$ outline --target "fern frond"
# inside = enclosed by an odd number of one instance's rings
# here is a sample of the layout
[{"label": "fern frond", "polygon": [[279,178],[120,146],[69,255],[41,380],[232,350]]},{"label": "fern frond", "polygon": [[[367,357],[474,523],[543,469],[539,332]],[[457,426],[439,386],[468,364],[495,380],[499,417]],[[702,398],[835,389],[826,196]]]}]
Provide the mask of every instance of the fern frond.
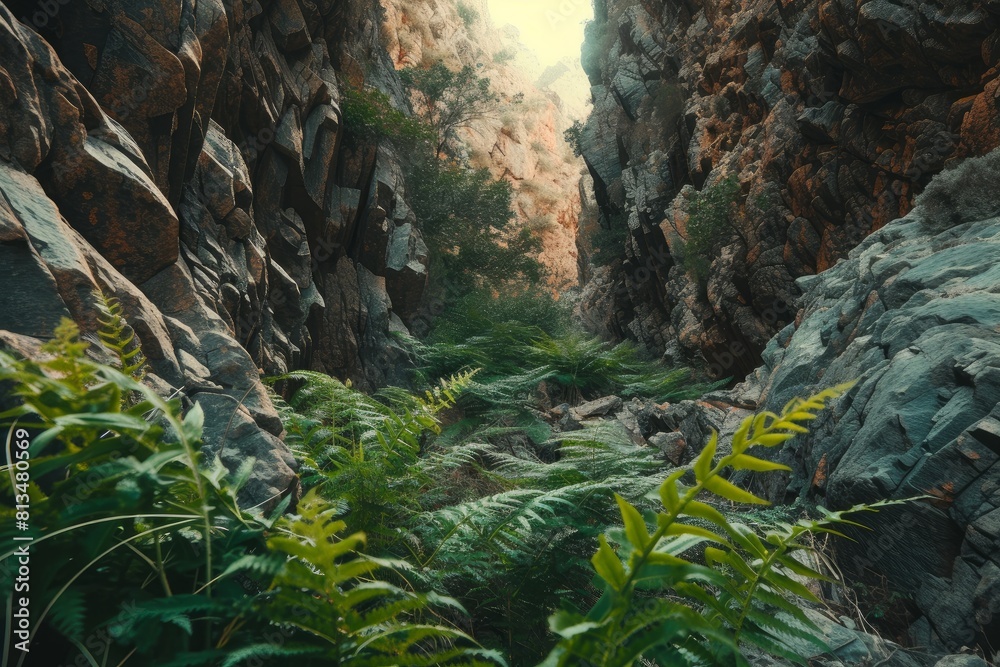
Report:
[{"label": "fern frond", "polygon": [[121,370],[126,375],[138,380],[142,379],[148,371],[147,361],[142,351],[140,343],[133,328],[127,322],[121,302],[115,297],[109,297],[102,291],[98,290],[95,294],[102,314],[97,320],[100,326],[97,333],[101,344],[118,358]]}]

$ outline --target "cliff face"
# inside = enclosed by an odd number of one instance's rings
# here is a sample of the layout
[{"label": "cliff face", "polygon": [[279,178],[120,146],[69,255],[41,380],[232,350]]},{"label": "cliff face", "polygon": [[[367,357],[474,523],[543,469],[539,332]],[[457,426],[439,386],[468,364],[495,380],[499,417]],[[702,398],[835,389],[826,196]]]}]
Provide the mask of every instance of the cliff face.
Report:
[{"label": "cliff face", "polygon": [[[633,337],[678,357],[703,357],[721,378],[752,371],[767,340],[795,317],[796,278],[829,268],[871,232],[909,211],[915,194],[952,159],[985,153],[1000,144],[1000,5],[994,2],[952,4],[838,0],[686,2],[599,0],[584,50],[584,65],[590,77],[595,106],[581,141],[604,221],[629,229],[624,262],[597,272],[585,292],[583,311],[591,327],[617,337]],[[740,181],[735,214],[718,232],[710,268],[701,279],[680,266],[693,192],[720,183],[733,174]]]},{"label": "cliff face", "polygon": [[469,65],[491,81],[492,91],[500,97],[499,111],[489,117],[477,120],[460,134],[468,152],[464,157],[472,167],[488,168],[495,177],[509,180],[515,191],[514,208],[519,224],[530,228],[542,241],[543,249],[540,259],[550,271],[550,285],[557,289],[574,286],[579,282],[576,237],[581,210],[580,183],[583,161],[573,155],[562,134],[574,120],[582,119],[588,110],[579,93],[586,88],[586,77],[577,63],[567,63],[542,70],[518,41],[516,30],[494,26],[485,0],[469,0],[460,4],[453,0],[383,0],[387,12],[382,34],[388,51],[398,68],[443,62],[456,69]]},{"label": "cliff face", "polygon": [[7,0],[0,7],[0,262],[0,326],[8,345],[28,349],[51,333],[60,316],[73,318],[85,332],[94,332],[98,316],[94,289],[119,297],[151,363],[153,381],[167,393],[177,389],[206,408],[206,442],[229,466],[255,455],[260,463],[247,493],[251,504],[270,501],[296,487],[292,457],[279,439],[282,425],[258,377],[310,367],[366,385],[381,384],[394,365],[387,332],[418,306],[426,279],[426,250],[406,205],[399,166],[391,151],[356,137],[343,125],[340,104],[343,85],[375,84],[403,104],[397,77],[378,42],[380,14],[370,3],[348,0],[242,2],[237,0],[47,3]]},{"label": "cliff face", "polygon": [[[910,594],[914,602],[909,631],[912,644],[937,650],[979,645],[991,652],[1000,633],[1000,344],[1000,297],[996,292],[1000,260],[1000,205],[992,186],[1000,176],[1000,150],[984,158],[971,159],[937,177],[919,198],[912,212],[871,235],[844,261],[820,275],[799,279],[804,292],[797,324],[788,326],[765,347],[763,366],[728,398],[777,411],[789,400],[820,387],[858,379],[855,388],[810,427],[810,434],[792,440],[780,456],[794,471],[789,475],[762,475],[755,481],[777,501],[807,495],[834,509],[884,498],[932,497],[931,502],[912,502],[865,517],[863,522],[874,530],[855,532],[856,542],[840,541],[837,547],[838,562],[849,578],[875,584],[884,575],[891,590]],[[902,605],[897,604],[893,614],[905,618]]]}]

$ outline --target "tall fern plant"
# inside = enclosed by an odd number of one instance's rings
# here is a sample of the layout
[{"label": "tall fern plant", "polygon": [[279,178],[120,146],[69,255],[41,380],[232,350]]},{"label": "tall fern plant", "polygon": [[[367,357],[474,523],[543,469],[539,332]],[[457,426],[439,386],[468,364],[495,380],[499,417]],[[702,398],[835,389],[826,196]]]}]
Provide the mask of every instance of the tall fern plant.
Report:
[{"label": "tall fern plant", "polygon": [[[603,534],[591,562],[605,589],[602,598],[585,614],[563,611],[550,618],[550,628],[562,638],[542,665],[546,666],[590,664],[605,667],[628,667],[648,658],[664,665],[748,665],[741,651],[748,644],[805,665],[796,642],[826,650],[816,627],[793,599],[820,602],[795,575],[823,581],[828,578],[794,558],[796,552],[810,549],[804,538],[811,533],[837,533],[836,525],[852,523],[847,514],[874,510],[891,502],[855,507],[843,512],[823,511],[822,518],[775,525],[761,536],[748,526],[728,520],[717,508],[701,499],[705,495],[740,504],[767,504],[764,500],[728,482],[722,474],[731,470],[774,471],[789,468],[747,453],[753,447],[774,447],[807,430],[802,424],[816,418],[816,412],[849,388],[850,384],[831,388],[805,400],[792,400],[780,414],[765,412],[745,420],[734,436],[731,452],[716,459],[718,439],[714,436],[690,469],[675,470],[658,489],[661,508],[652,518],[652,528],[637,507],[617,496],[623,526],[617,551]],[[700,548],[706,564],[699,564],[686,555]]]},{"label": "tall fern plant", "polygon": [[425,435],[440,433],[438,414],[455,406],[458,395],[472,383],[475,372],[468,371],[454,375],[419,395],[392,388],[385,390],[381,401],[366,395],[330,376],[308,371],[298,371],[273,379],[271,383],[292,383],[297,385],[287,403],[277,399],[289,435],[288,441],[297,458],[304,463],[303,482],[307,488],[317,487],[324,497],[343,504],[343,515],[356,528],[364,531],[377,548],[384,548],[399,538],[398,528],[406,522],[408,516],[420,510],[420,489],[428,483],[417,465]]},{"label": "tall fern plant", "polygon": [[[304,665],[360,665],[497,664],[498,660],[452,627],[424,620],[438,607],[455,609],[456,603],[440,596],[419,595],[386,583],[384,578],[403,563],[372,560],[360,553],[363,535],[339,536],[345,526],[328,520],[334,509],[312,496],[305,498],[298,516],[279,518],[288,501],[268,517],[241,511],[235,497],[254,466],[250,459],[231,475],[217,458],[205,458],[200,447],[204,415],[196,404],[184,414],[179,400],[166,400],[129,375],[91,360],[74,324],[64,320],[38,360],[21,359],[0,351],[0,380],[13,387],[15,406],[0,415],[0,423],[31,431],[31,482],[23,494],[9,464],[0,477],[0,494],[8,499],[27,494],[31,504],[32,622],[31,653],[21,653],[11,664],[156,664],[161,666],[284,664],[293,659]],[[9,545],[17,531],[11,502],[0,507],[0,540]],[[0,587],[12,591],[16,569],[7,567],[15,551],[0,554]],[[321,625],[303,619],[309,609],[322,614]],[[322,581],[309,575],[324,572]]]}]

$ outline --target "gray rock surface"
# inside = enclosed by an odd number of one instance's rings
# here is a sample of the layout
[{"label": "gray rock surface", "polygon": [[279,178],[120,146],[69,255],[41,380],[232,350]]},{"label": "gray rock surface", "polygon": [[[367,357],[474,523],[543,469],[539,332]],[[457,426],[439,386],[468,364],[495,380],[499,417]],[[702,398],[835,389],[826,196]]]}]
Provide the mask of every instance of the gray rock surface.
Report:
[{"label": "gray rock surface", "polygon": [[61,317],[72,317],[86,333],[97,327],[96,289],[119,298],[151,364],[156,386],[179,389],[206,409],[206,446],[231,466],[252,455],[259,463],[244,494],[248,504],[270,506],[283,494],[296,493],[295,463],[281,441],[282,425],[259,378],[301,367],[332,373],[363,388],[379,384],[398,369],[388,330],[405,331],[404,321],[417,310],[427,278],[427,251],[408,207],[397,157],[387,147],[377,147],[343,127],[340,102],[343,86],[375,85],[402,104],[401,84],[377,39],[379,17],[375,6],[361,1],[300,3],[293,0],[257,3],[210,0],[188,3],[149,1],[52,3],[54,14],[27,0],[5,0],[0,6],[0,263],[0,328],[15,340],[47,338]]},{"label": "gray rock surface", "polygon": [[804,292],[796,321],[767,343],[763,365],[736,390],[719,396],[744,401],[756,397],[761,408],[779,411],[788,399],[856,378],[856,386],[812,425],[811,433],[792,440],[777,457],[794,468],[790,475],[761,475],[753,482],[779,502],[802,495],[834,509],[885,498],[931,497],[865,517],[873,531],[851,533],[858,541],[837,544],[839,563],[852,579],[885,576],[891,587],[912,597],[921,616],[910,628],[912,642],[938,652],[994,643],[1000,632],[1000,375],[1000,222],[995,191],[982,190],[976,184],[1000,182],[1000,151],[983,158],[969,159],[937,179],[918,200],[914,211],[871,235],[843,261],[822,274],[800,280]]}]

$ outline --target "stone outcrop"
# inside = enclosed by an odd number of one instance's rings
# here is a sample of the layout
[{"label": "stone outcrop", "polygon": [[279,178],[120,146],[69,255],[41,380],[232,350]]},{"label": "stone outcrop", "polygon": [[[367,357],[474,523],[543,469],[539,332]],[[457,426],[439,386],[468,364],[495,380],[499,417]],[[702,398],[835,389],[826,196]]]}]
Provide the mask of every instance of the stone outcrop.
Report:
[{"label": "stone outcrop", "polygon": [[1000,301],[1000,201],[994,191],[1000,175],[1000,149],[982,158],[970,159],[934,178],[908,215],[883,227],[823,274],[798,279],[803,293],[796,319],[771,340],[763,353],[764,364],[733,390],[711,394],[693,406],[700,414],[688,418],[687,441],[699,449],[708,433],[703,421],[724,434],[729,430],[720,416],[746,408],[780,411],[787,401],[836,384],[857,380],[852,390],[810,425],[810,434],[796,437],[775,457],[793,469],[792,473],[743,476],[741,482],[778,503],[802,497],[834,509],[885,499],[925,498],[863,516],[871,531],[855,531],[855,540],[835,543],[837,559],[849,580],[887,587],[912,601],[914,613],[908,629],[910,643],[940,653],[978,645],[990,654],[1000,633]]},{"label": "stone outcrop", "polygon": [[[829,268],[870,233],[911,210],[913,198],[949,161],[985,153],[1000,144],[1000,7],[996,2],[968,3],[833,0],[667,1],[599,0],[584,50],[584,66],[590,76],[595,107],[581,141],[605,225],[628,230],[623,260],[596,274],[584,293],[583,312],[593,328],[620,337],[632,337],[678,360],[706,360],[719,377],[741,376],[753,370],[768,339],[794,318],[795,279]],[[741,183],[731,225],[720,226],[706,275],[700,280],[680,265],[692,195],[732,175]]]},{"label": "stone outcrop", "polygon": [[98,289],[119,298],[152,366],[151,382],[201,403],[207,412],[206,445],[231,466],[252,455],[259,463],[246,492],[250,504],[268,503],[296,489],[293,459],[281,440],[282,425],[259,377],[308,367],[352,380],[361,387],[380,385],[397,368],[388,330],[405,330],[400,317],[416,311],[426,280],[426,249],[409,208],[398,161],[390,149],[355,136],[341,119],[343,86],[374,85],[404,105],[395,70],[378,43],[380,14],[373,4],[350,0],[241,2],[228,0],[46,3],[6,0],[0,6],[0,239],[0,330],[37,339],[48,337],[60,317],[71,317],[88,333],[96,327]]}]

